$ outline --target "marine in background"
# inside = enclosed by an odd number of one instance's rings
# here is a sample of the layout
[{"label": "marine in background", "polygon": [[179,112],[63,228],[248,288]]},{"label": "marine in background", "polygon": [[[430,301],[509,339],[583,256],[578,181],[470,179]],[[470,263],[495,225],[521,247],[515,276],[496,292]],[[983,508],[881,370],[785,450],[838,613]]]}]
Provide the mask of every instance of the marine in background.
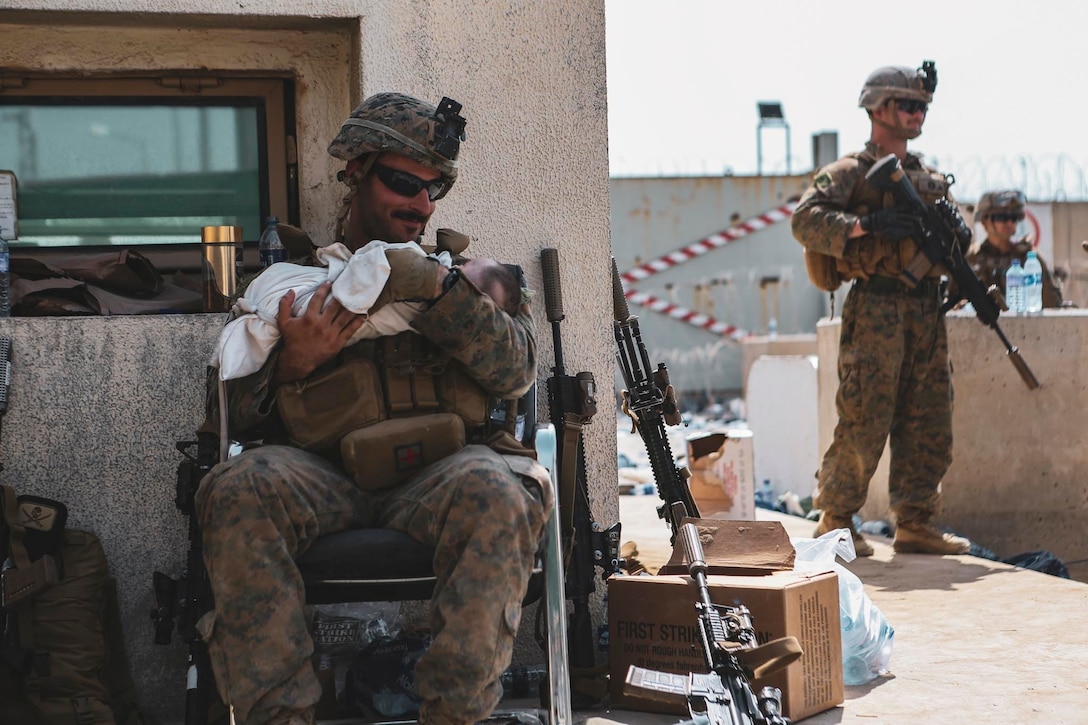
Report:
[{"label": "marine in background", "polygon": [[[963,554],[970,550],[970,541],[941,531],[932,523],[940,504],[939,484],[952,461],[952,395],[951,372],[939,280],[944,265],[934,265],[914,287],[899,277],[921,251],[923,236],[920,218],[893,206],[893,200],[870,184],[865,176],[879,159],[894,153],[924,202],[931,203],[948,196],[949,180],[906,149],[908,141],[920,135],[937,82],[935,64],[926,61],[920,68],[889,66],[877,69],[866,78],[858,101],[871,120],[871,137],[863,151],[850,154],[819,170],[792,214],[792,234],[806,249],[806,265],[815,284],[833,290],[843,280],[852,282],[842,313],[836,405],[839,417],[832,442],[820,465],[815,505],[822,511],[815,535],[841,528],[850,529],[858,556],[869,556],[874,552],[852,521],[866,501],[869,484],[889,438],[891,454],[889,481],[890,506],[896,517],[894,548],[898,553]],[[809,262],[810,256],[822,261],[828,279],[819,279]]]},{"label": "marine in background", "polygon": [[[1027,237],[1015,237],[1019,225],[1025,218],[1025,198],[1022,192],[1015,190],[989,191],[982,195],[975,209],[975,221],[981,222],[987,236],[980,242],[973,245],[967,255],[967,261],[984,286],[996,285],[1005,294],[1005,274],[1015,258],[1023,265],[1027,255],[1033,248],[1032,240]],[[1061,308],[1063,301],[1061,288],[1044,259],[1040,256],[1039,261],[1043,271],[1043,308]]]}]

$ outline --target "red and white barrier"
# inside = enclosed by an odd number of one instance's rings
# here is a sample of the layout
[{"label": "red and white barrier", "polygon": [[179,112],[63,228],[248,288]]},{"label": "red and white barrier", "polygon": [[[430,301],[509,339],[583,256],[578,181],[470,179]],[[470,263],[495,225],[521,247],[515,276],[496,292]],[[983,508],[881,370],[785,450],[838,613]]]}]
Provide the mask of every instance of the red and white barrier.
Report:
[{"label": "red and white barrier", "polygon": [[648,294],[631,290],[625,290],[624,295],[629,302],[722,336],[738,341],[748,337],[750,333],[735,326],[725,323],[705,314],[695,312]]},{"label": "red and white barrier", "polygon": [[731,228],[711,235],[703,239],[650,261],[621,274],[621,278],[628,283],[635,283],[689,261],[748,235],[789,218],[795,206],[795,202],[791,202],[753,217]]}]

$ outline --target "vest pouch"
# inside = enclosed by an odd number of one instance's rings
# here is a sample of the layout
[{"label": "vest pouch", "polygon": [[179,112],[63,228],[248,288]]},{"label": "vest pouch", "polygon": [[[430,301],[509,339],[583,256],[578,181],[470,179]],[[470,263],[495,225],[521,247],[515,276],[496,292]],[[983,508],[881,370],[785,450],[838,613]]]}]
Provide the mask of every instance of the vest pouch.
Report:
[{"label": "vest pouch", "polygon": [[490,399],[486,392],[457,365],[450,365],[442,374],[439,381],[439,397],[443,411],[458,413],[462,418],[469,429],[481,429],[488,421]]},{"label": "vest pouch", "polygon": [[843,278],[838,269],[836,257],[806,249],[804,251],[804,263],[811,282],[819,289],[830,292],[836,291],[842,284]]},{"label": "vest pouch", "polygon": [[340,448],[344,468],[353,478],[359,487],[365,490],[385,489],[401,484],[427,466],[461,450],[466,444],[465,424],[457,414],[438,413],[407,418],[396,418],[350,432],[341,439]]},{"label": "vest pouch", "polygon": [[388,418],[378,371],[373,361],[362,358],[353,358],[330,371],[280,388],[277,394],[277,403],[281,418],[293,444],[308,450],[319,451],[331,449],[349,432],[378,423]]}]

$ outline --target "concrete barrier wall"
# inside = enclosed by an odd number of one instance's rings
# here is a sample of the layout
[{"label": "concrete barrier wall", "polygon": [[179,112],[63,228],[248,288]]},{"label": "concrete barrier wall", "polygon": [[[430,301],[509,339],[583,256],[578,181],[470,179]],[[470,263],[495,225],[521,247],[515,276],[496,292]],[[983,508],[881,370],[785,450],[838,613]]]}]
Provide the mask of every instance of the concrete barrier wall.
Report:
[{"label": "concrete barrier wall", "polygon": [[[943,512],[939,521],[1004,557],[1045,548],[1069,563],[1086,558],[1084,532],[1088,527],[1088,450],[1083,441],[1084,410],[1088,404],[1088,310],[1046,310],[1042,317],[1003,317],[999,323],[1011,343],[1018,347],[1043,387],[1029,392],[1006,357],[1004,347],[992,330],[980,324],[974,316],[950,315],[947,321],[954,390],[954,460],[942,483]],[[820,427],[820,456],[829,446],[837,419],[834,398],[837,387],[837,360],[840,319],[823,320],[818,324]],[[863,515],[866,519],[887,517],[887,451],[873,480]],[[1078,563],[1069,567],[1076,578],[1088,574],[1088,567]]]}]

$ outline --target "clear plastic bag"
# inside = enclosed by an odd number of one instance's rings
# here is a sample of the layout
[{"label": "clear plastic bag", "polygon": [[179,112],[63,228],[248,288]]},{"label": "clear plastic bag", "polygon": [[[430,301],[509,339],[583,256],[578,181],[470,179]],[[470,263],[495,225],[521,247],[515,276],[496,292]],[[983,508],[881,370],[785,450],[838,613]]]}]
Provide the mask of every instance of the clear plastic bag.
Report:
[{"label": "clear plastic bag", "polygon": [[356,655],[376,641],[398,635],[403,627],[400,604],[396,602],[365,602],[318,605],[307,607],[311,634],[314,644],[313,663],[323,690],[322,700],[318,705],[318,716],[323,719],[336,719],[343,715],[342,706],[345,681],[348,670]]},{"label": "clear plastic bag", "polygon": [[807,570],[832,568],[838,575],[840,600],[840,620],[842,639],[844,684],[848,686],[862,685],[880,676],[887,675],[894,639],[894,630],[877,606],[869,599],[860,578],[835,561],[836,555],[849,563],[856,555],[850,531],[846,529],[835,529],[816,539],[793,539],[796,552],[795,570]]}]

